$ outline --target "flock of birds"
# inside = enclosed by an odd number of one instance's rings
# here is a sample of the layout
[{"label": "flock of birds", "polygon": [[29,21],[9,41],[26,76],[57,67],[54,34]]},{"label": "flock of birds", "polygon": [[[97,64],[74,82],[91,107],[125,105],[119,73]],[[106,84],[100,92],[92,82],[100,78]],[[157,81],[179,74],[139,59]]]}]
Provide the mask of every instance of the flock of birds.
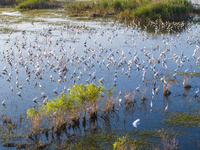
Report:
[{"label": "flock of birds", "polygon": [[[114,86],[118,89],[129,88],[141,94],[147,87],[152,91],[148,94],[150,101],[150,107],[153,107],[154,98],[162,91],[161,86],[169,86],[174,83],[170,81],[182,80],[184,86],[188,80],[182,78],[181,73],[193,76],[196,73],[194,68],[198,68],[200,57],[199,53],[200,33],[200,29],[198,24],[180,22],[171,24],[167,23],[161,24],[157,21],[151,23],[146,26],[141,26],[139,22],[137,23],[132,22],[130,26],[119,22],[113,23],[106,23],[106,25],[99,23],[90,26],[83,22],[77,24],[73,23],[65,22],[61,25],[50,25],[42,24],[40,29],[40,22],[32,23],[25,29],[20,32],[15,32],[20,25],[13,26],[8,34],[1,34],[1,36],[7,37],[1,47],[0,57],[2,62],[1,81],[9,85],[9,93],[16,93],[16,95],[24,99],[31,99],[33,103],[28,103],[28,107],[39,103],[46,103],[50,99],[60,94],[69,92],[71,85],[75,83],[82,83],[86,85],[92,83],[96,83],[100,82],[107,87]],[[196,82],[194,94],[198,98],[199,87],[198,81]],[[128,95],[121,92],[124,97],[120,96],[119,103],[122,103]],[[1,104],[5,106],[10,102],[5,96]],[[133,122],[133,126],[136,128],[140,118]],[[24,89],[30,89],[29,94],[25,94]],[[170,104],[167,104],[164,109],[166,112]],[[149,33],[147,28],[152,28],[153,32]]]}]

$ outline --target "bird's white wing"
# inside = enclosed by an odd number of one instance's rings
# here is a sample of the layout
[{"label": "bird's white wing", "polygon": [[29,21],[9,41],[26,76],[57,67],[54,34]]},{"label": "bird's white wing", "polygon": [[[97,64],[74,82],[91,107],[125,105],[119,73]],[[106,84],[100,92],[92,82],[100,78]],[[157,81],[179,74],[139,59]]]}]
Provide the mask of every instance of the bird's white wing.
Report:
[{"label": "bird's white wing", "polygon": [[132,123],[135,128],[137,128],[137,123],[141,120],[139,119],[136,120]]}]

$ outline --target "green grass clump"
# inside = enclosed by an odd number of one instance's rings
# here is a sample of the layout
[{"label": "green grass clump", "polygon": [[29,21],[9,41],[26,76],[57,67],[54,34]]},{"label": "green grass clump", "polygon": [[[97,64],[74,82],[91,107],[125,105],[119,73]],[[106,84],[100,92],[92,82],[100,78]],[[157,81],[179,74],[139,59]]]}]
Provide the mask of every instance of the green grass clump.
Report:
[{"label": "green grass clump", "polygon": [[38,9],[47,8],[51,8],[56,7],[57,4],[56,1],[52,0],[20,0],[16,1],[18,2],[18,9]]},{"label": "green grass clump", "polygon": [[178,126],[180,125],[188,127],[192,126],[196,126],[200,125],[200,116],[199,114],[191,113],[179,112],[177,112],[171,116],[170,117],[169,119],[164,121],[164,123],[165,123],[171,126]]},{"label": "green grass clump", "polygon": [[159,18],[161,18],[163,20],[174,20],[174,19],[178,20],[178,17],[180,17],[180,21],[187,13],[188,16],[190,9],[190,7],[189,7],[183,3],[179,4],[173,4],[173,5],[161,2],[157,3],[156,3],[149,5],[141,6],[137,8],[137,9],[133,11],[133,15],[138,18],[143,17],[143,18],[146,17],[150,18],[151,20],[155,20]]},{"label": "green grass clump", "polygon": [[117,141],[115,141],[113,145],[113,149],[121,150],[122,149],[146,149],[151,147],[152,149],[153,145],[153,142],[143,139],[137,138],[131,138],[127,136],[122,136],[124,137],[118,137]]}]

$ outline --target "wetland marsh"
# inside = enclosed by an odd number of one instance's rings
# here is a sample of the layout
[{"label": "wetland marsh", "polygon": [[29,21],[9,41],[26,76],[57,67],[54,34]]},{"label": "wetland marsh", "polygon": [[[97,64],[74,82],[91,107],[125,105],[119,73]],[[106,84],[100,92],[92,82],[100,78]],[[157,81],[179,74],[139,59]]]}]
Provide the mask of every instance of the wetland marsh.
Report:
[{"label": "wetland marsh", "polygon": [[[111,18],[97,18],[90,20],[78,17],[71,18],[60,10],[47,10],[20,12],[14,9],[0,9],[1,24],[0,39],[0,56],[1,106],[2,114],[0,118],[1,149],[5,148],[12,149],[20,148],[45,149],[134,149],[196,149],[200,148],[199,141],[200,111],[199,107],[200,95],[198,91],[200,87],[200,51],[199,47],[200,41],[200,24],[196,22],[168,22],[152,21],[145,25],[135,21],[122,21]],[[69,112],[70,108],[61,111],[60,106],[67,104],[59,101],[61,94],[65,94],[67,101],[71,98],[85,100],[81,104],[73,100],[73,111]],[[49,109],[51,115],[45,115],[39,111],[31,116],[29,110],[40,110],[55,99],[55,109]],[[90,92],[98,88],[95,99],[95,103],[84,102],[93,99]],[[141,119],[136,129],[132,124],[137,119]],[[70,94],[73,89],[80,92]],[[66,106],[72,106],[71,102]]]}]

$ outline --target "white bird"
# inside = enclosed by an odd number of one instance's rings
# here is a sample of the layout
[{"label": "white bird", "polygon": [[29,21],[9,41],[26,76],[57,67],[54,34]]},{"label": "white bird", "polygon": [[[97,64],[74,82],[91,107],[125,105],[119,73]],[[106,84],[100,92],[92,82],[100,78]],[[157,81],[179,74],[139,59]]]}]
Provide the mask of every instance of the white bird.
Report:
[{"label": "white bird", "polygon": [[66,91],[66,85],[64,85],[64,91]]},{"label": "white bird", "polygon": [[155,93],[155,92],[153,88],[152,89],[152,94],[154,97]]},{"label": "white bird", "polygon": [[104,79],[104,77],[103,77],[98,81],[102,83],[103,83]]},{"label": "white bird", "polygon": [[57,94],[57,87],[53,90],[55,94],[56,92]]},{"label": "white bird", "polygon": [[137,126],[139,123],[140,119],[135,120],[132,124],[133,126],[133,127],[137,128]]},{"label": "white bird", "polygon": [[168,102],[167,105],[165,108],[165,113],[167,111],[168,107]]},{"label": "white bird", "polygon": [[26,81],[29,82],[29,78],[26,78]]},{"label": "white bird", "polygon": [[136,91],[139,91],[140,85],[140,83],[138,87],[136,87]]},{"label": "white bird", "polygon": [[157,87],[154,92],[156,93],[154,94],[158,94],[159,87]]},{"label": "white bird", "polygon": [[11,85],[11,90],[13,93],[13,87]]},{"label": "white bird", "polygon": [[39,84],[39,88],[41,88],[42,87],[40,81]]},{"label": "white bird", "polygon": [[7,72],[7,67],[5,66],[2,70],[2,71]]},{"label": "white bird", "polygon": [[176,78],[177,73],[175,73],[174,72],[173,77]]},{"label": "white bird", "polygon": [[23,89],[23,85],[22,85],[18,87],[20,88],[18,89]]},{"label": "white bird", "polygon": [[123,102],[122,101],[122,99],[119,99],[119,103]]},{"label": "white bird", "polygon": [[41,94],[43,98],[48,96],[46,94],[45,92],[44,92],[41,93]]},{"label": "white bird", "polygon": [[152,99],[150,105],[152,109],[153,106]]},{"label": "white bird", "polygon": [[199,87],[196,92],[195,90],[195,98],[198,97],[197,94],[199,91]]},{"label": "white bird", "polygon": [[48,100],[48,95],[43,101],[44,105]]},{"label": "white bird", "polygon": [[22,90],[18,92],[17,95],[20,96],[21,96],[21,94]]},{"label": "white bird", "polygon": [[2,105],[5,106],[5,98],[2,102]]},{"label": "white bird", "polygon": [[33,100],[33,102],[37,103],[36,98],[37,100],[37,95]]}]

